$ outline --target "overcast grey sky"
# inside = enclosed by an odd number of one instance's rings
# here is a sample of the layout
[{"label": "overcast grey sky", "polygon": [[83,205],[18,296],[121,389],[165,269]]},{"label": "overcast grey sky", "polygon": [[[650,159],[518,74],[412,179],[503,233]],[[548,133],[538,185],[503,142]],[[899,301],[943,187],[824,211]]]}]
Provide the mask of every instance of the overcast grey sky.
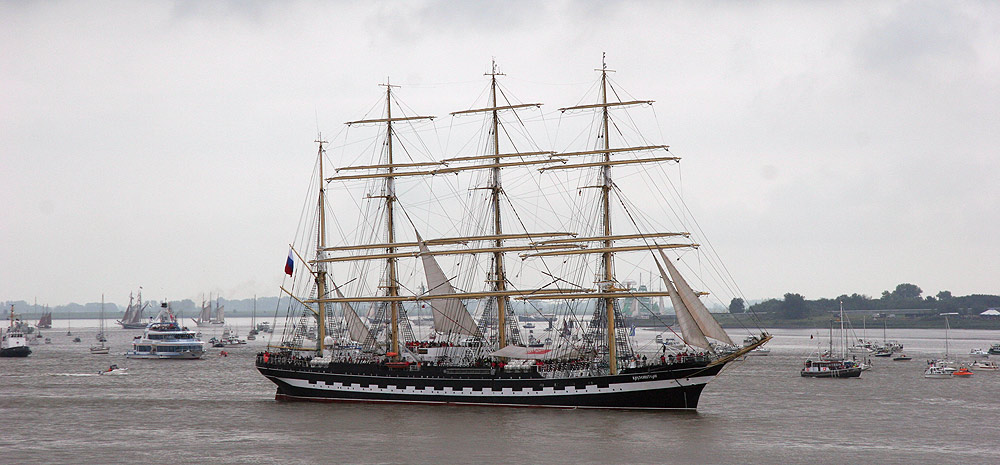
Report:
[{"label": "overcast grey sky", "polygon": [[659,128],[674,153],[683,157],[685,198],[745,295],[753,300],[795,291],[813,299],[858,291],[876,296],[902,282],[916,283],[927,293],[1000,293],[1000,115],[1000,3],[994,2],[226,2],[48,2],[0,2],[0,298],[53,304],[99,301],[126,303],[129,291],[143,285],[148,298],[195,299],[208,291],[232,298],[277,294],[287,247],[293,236],[313,158],[315,132],[337,133],[343,122],[361,117],[378,100],[381,82],[390,77],[409,106],[423,113],[442,115],[468,107],[485,85],[482,74],[495,56],[519,96],[554,108],[574,104],[592,85],[604,51],[617,81],[638,97],[656,100]]}]

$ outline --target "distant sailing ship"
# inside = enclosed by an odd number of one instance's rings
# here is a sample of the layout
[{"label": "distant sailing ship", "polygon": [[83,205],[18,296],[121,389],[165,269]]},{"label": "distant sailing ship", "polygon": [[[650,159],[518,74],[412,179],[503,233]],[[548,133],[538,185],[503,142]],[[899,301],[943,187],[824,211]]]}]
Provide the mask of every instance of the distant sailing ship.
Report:
[{"label": "distant sailing ship", "polygon": [[52,315],[51,311],[46,311],[40,317],[36,327],[40,329],[52,329]]},{"label": "distant sailing ship", "polygon": [[[746,346],[737,346],[719,325],[664,251],[697,249],[687,233],[663,231],[643,211],[651,197],[632,204],[612,176],[612,166],[644,167],[678,161],[663,145],[611,145],[611,136],[621,134],[631,117],[612,118],[611,112],[652,101],[624,100],[610,82],[606,65],[600,69],[599,102],[560,108],[561,112],[596,112],[594,145],[581,151],[501,150],[501,143],[522,132],[501,118],[542,105],[512,103],[497,81],[500,74],[493,65],[486,107],[451,113],[485,115],[483,144],[476,155],[423,162],[404,146],[406,162],[397,161],[399,146],[410,141],[399,129],[433,117],[402,115],[391,85],[386,84],[383,115],[346,124],[383,126],[372,164],[337,167],[338,176],[324,177],[325,140],[319,139],[313,200],[316,210],[303,220],[317,228],[302,238],[310,257],[304,260],[293,246],[285,270],[292,278],[288,314],[281,340],[257,355],[256,369],[277,385],[276,398],[289,400],[391,402],[644,409],[696,409],[703,389],[730,362],[767,343],[772,337],[764,332]],[[648,362],[632,342],[621,308],[621,300],[670,296],[686,348],[675,355],[658,346]],[[366,181],[362,196],[370,200],[360,216],[358,238],[342,236],[338,245],[327,245],[327,182]],[[535,307],[550,302],[563,314],[564,329],[549,346],[529,347],[511,306],[515,299]],[[644,271],[655,270],[666,287],[663,291],[637,291],[617,280],[615,265],[618,255],[624,264],[643,263]],[[410,200],[411,189],[398,190],[399,183],[422,178],[437,183],[470,182],[447,200],[442,192]],[[555,231],[529,229],[519,208],[546,205],[566,201],[546,218]],[[433,316],[433,332],[419,339],[406,311],[429,306]],[[513,196],[517,189],[501,186],[501,169],[517,175],[512,184],[538,186],[524,202]],[[335,205],[342,231],[348,207],[357,203],[346,195]],[[453,203],[438,210],[427,206],[431,198]],[[340,287],[331,279],[337,266],[344,268]],[[467,204],[461,204],[465,192],[482,192]],[[317,332],[315,345],[307,344],[314,324]],[[435,237],[425,239],[421,233],[434,227]],[[661,185],[644,192],[662,196]],[[633,171],[628,188],[640,185]],[[584,194],[597,205],[578,203]],[[509,260],[511,253],[519,253],[520,262]],[[465,235],[436,236],[443,231]],[[360,315],[355,305],[369,307]],[[528,279],[528,265],[536,276]]]},{"label": "distant sailing ship", "polygon": [[130,292],[130,301],[123,318],[117,322],[125,329],[142,329],[146,327],[146,323],[142,321],[142,313],[148,304],[149,303],[143,303],[141,296],[142,287],[140,287],[137,298],[135,300]]},{"label": "distant sailing ship", "polygon": [[217,298],[215,307],[213,312],[213,310],[210,297],[207,303],[203,300],[198,318],[193,319],[199,327],[214,325],[225,325],[224,307],[221,303],[221,298]]}]

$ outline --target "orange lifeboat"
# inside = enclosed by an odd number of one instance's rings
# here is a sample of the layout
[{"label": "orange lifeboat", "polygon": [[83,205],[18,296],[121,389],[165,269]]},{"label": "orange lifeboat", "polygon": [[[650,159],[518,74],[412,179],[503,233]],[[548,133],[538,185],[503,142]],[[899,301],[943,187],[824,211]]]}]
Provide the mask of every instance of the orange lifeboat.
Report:
[{"label": "orange lifeboat", "polygon": [[951,373],[953,377],[969,377],[975,374],[972,371],[965,367],[963,367]]}]

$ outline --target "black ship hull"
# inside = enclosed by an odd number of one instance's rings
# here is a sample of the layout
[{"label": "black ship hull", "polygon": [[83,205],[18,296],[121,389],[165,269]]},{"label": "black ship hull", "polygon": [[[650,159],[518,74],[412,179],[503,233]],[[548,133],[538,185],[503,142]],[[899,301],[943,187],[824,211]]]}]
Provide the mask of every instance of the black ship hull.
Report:
[{"label": "black ship hull", "polygon": [[19,346],[16,347],[0,349],[0,357],[27,357],[31,353],[31,349],[27,346]]},{"label": "black ship hull", "polygon": [[119,322],[118,324],[122,326],[123,329],[145,329],[147,325],[146,323],[125,323]]},{"label": "black ship hull", "polygon": [[629,369],[618,375],[596,376],[544,377],[536,371],[524,373],[510,373],[488,368],[415,366],[398,369],[379,364],[334,364],[316,368],[303,361],[267,361],[258,356],[257,365],[259,372],[277,385],[276,399],[287,400],[331,402],[376,402],[568,408],[648,409],[696,409],[702,390],[721,370],[724,363],[711,365],[707,363],[668,364]]}]

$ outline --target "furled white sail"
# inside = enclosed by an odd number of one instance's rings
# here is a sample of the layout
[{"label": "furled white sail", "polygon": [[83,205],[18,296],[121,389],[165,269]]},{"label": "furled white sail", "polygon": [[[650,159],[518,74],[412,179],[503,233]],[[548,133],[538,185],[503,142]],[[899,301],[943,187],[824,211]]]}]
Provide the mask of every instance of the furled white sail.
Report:
[{"label": "furled white sail", "polygon": [[[681,330],[681,336],[685,343],[692,346],[710,349],[711,347],[703,332],[693,318],[690,312],[680,297],[678,292],[662,265],[654,257],[662,279],[670,295],[677,321]],[[663,257],[665,262],[667,257]]]},{"label": "furled white sail", "polygon": [[[473,336],[481,335],[473,318],[459,298],[438,298],[428,300],[432,310],[435,330],[441,333],[459,334]],[[428,287],[428,295],[436,297],[445,297],[456,292],[419,234],[417,234],[418,244]]]},{"label": "furled white sail", "polygon": [[[342,302],[341,305],[350,339],[359,343],[363,343],[372,337],[370,330],[364,322],[358,315],[349,302]],[[334,285],[338,298],[343,298],[344,296],[338,287]]]},{"label": "furled white sail", "polygon": [[705,306],[680,274],[674,265],[665,255],[662,250],[658,250],[668,271],[681,299],[704,334],[709,337],[730,345],[735,345],[728,335],[721,327]]},{"label": "furled white sail", "polygon": [[495,357],[504,357],[513,359],[530,360],[572,359],[581,356],[577,348],[569,347],[541,348],[535,348],[512,345],[507,346],[489,354]]}]

